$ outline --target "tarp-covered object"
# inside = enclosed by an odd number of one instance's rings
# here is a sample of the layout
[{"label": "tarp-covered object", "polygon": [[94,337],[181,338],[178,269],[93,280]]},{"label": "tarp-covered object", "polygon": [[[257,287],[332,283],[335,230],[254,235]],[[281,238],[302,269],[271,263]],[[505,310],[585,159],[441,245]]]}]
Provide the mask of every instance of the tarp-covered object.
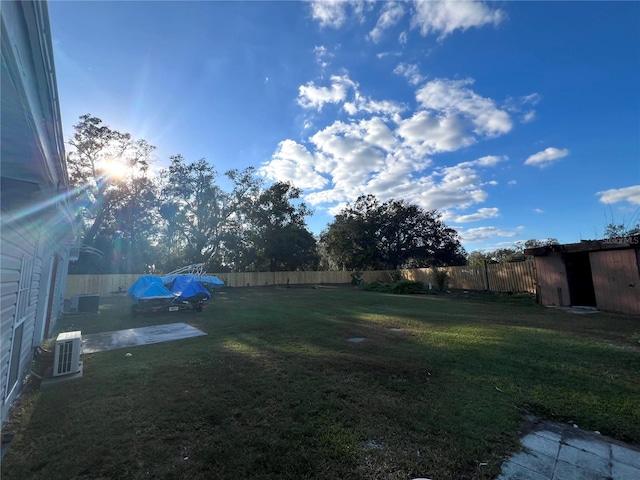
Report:
[{"label": "tarp-covered object", "polygon": [[166,285],[172,283],[175,279],[180,278],[186,278],[199,283],[207,286],[211,288],[220,288],[224,287],[224,282],[215,276],[210,276],[204,275],[204,276],[192,274],[176,274],[172,275],[168,275],[161,277],[162,282]]},{"label": "tarp-covered object", "polygon": [[139,278],[135,283],[131,285],[127,291],[128,294],[137,300],[144,299],[163,299],[161,298],[172,299],[176,296],[164,286],[162,280],[158,277],[147,275]]},{"label": "tarp-covered object", "polygon": [[208,300],[211,295],[207,289],[188,275],[178,275],[172,282],[170,286],[170,291],[177,297],[175,301],[194,301],[194,300],[202,302]]}]

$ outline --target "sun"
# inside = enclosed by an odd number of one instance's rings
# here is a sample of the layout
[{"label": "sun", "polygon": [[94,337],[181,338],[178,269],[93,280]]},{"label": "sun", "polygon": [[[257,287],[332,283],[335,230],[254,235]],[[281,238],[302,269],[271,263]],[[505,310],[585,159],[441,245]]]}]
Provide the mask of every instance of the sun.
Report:
[{"label": "sun", "polygon": [[106,174],[111,178],[120,179],[124,177],[128,170],[128,168],[123,162],[113,161],[109,161],[104,163],[103,168]]}]

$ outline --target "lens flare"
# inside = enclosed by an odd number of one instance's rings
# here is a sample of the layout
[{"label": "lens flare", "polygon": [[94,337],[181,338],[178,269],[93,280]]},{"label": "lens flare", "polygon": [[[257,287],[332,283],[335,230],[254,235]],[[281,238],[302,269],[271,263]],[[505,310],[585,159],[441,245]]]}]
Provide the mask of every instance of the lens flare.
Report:
[{"label": "lens flare", "polygon": [[124,177],[127,172],[128,168],[124,163],[117,161],[109,161],[104,164],[103,167],[107,176],[116,179],[120,179]]}]

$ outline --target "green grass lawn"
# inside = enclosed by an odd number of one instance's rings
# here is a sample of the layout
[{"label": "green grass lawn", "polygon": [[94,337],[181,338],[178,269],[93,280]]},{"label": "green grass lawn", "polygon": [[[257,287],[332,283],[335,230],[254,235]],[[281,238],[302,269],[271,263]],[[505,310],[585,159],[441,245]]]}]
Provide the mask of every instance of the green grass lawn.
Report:
[{"label": "green grass lawn", "polygon": [[[203,337],[83,356],[84,379],[54,386],[24,398],[9,426],[18,432],[2,465],[3,479],[118,479],[122,478],[283,479],[321,478],[330,479],[491,479],[499,473],[501,463],[517,447],[525,413],[574,424],[626,441],[640,444],[640,353],[636,350],[640,319],[612,314],[577,315],[538,306],[529,297],[476,294],[394,296],[345,287],[279,288],[229,289],[214,295],[204,313],[161,314],[131,319],[125,298],[101,306],[101,314],[66,317],[58,324],[61,330],[81,330],[84,334],[172,322],[187,322],[209,333]],[[348,343],[350,337],[365,337],[364,343]]]}]

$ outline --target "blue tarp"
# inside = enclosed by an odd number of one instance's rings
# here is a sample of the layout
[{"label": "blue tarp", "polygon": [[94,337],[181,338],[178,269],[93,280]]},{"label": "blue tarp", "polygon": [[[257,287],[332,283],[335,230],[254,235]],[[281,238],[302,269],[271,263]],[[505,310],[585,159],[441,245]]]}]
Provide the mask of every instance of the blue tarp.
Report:
[{"label": "blue tarp", "polygon": [[190,299],[197,298],[201,301],[206,301],[211,297],[210,293],[204,285],[214,288],[220,288],[224,286],[224,282],[214,276],[202,276],[191,274],[185,274],[181,275],[172,275],[161,277],[150,275],[141,276],[126,292],[136,300],[161,299],[170,299],[180,301],[187,301]]},{"label": "blue tarp", "polygon": [[193,298],[199,298],[200,301],[206,301],[211,297],[210,293],[203,285],[186,275],[182,275],[175,278],[171,284],[170,289],[173,294],[177,296],[176,301],[187,301]]},{"label": "blue tarp", "polygon": [[131,285],[127,291],[128,294],[136,299],[150,299],[169,298],[173,298],[176,296],[164,286],[162,280],[158,277],[148,275],[140,277],[133,285]]},{"label": "blue tarp", "polygon": [[224,286],[224,282],[215,276],[203,276],[192,274],[179,274],[175,275],[169,275],[161,277],[162,282],[166,285],[167,284],[171,284],[175,279],[180,278],[186,278],[206,285],[213,288],[220,288]]}]

